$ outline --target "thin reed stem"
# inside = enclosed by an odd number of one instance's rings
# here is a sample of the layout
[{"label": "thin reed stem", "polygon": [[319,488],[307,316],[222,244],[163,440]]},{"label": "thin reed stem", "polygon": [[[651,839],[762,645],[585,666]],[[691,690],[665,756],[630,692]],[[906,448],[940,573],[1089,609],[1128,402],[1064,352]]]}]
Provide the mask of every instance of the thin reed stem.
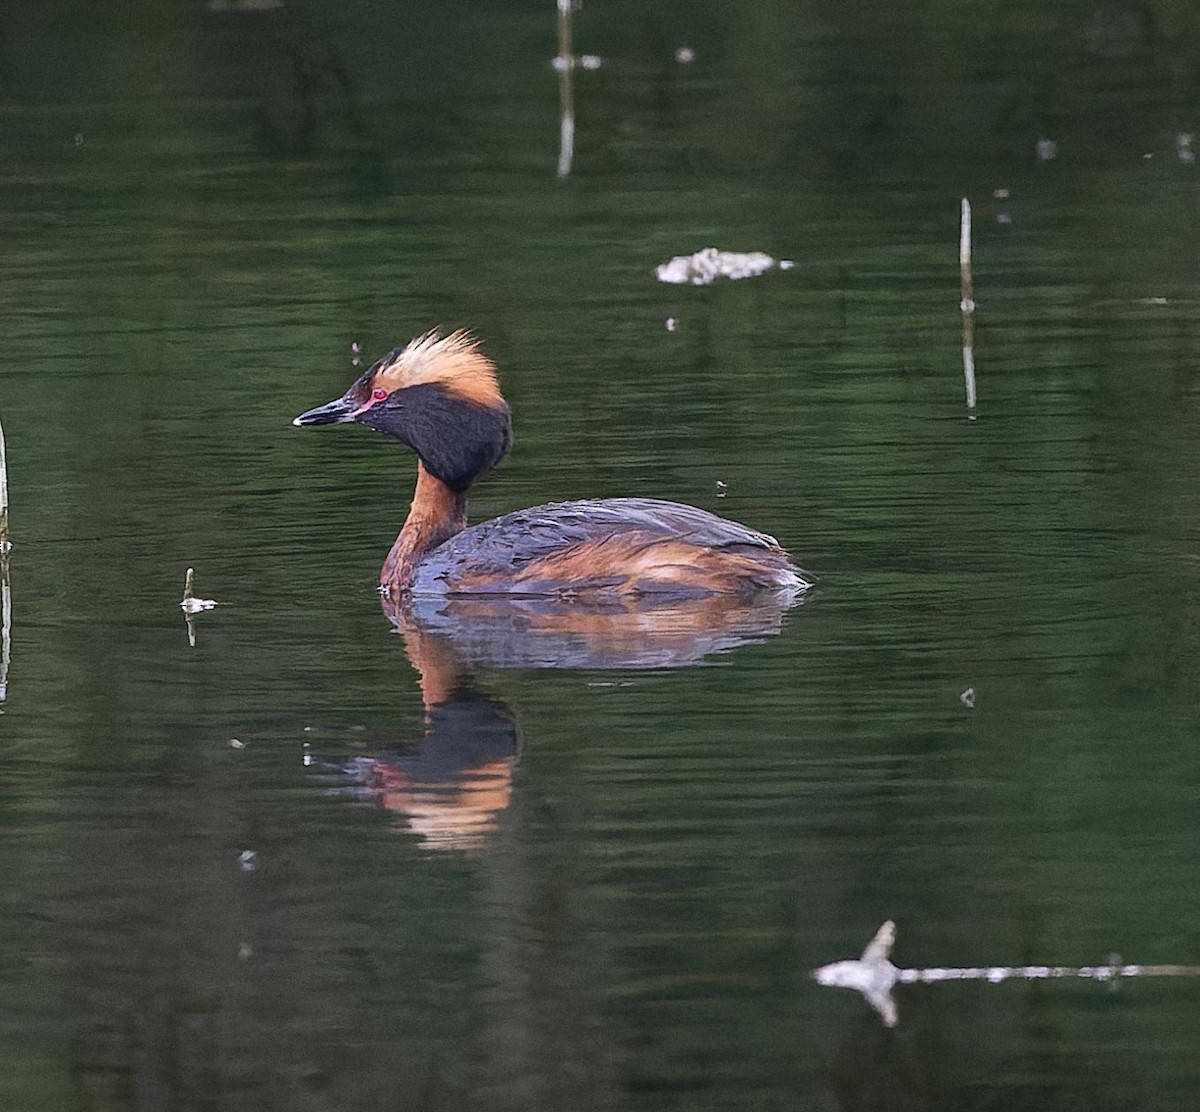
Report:
[{"label": "thin reed stem", "polygon": [[9,508],[6,449],[2,425],[0,425],[0,553],[7,554],[11,543],[9,524]]},{"label": "thin reed stem", "polygon": [[974,352],[974,318],[975,304],[973,296],[971,208],[969,200],[964,197],[961,201],[960,242],[959,248],[960,266],[960,308],[962,315],[962,357],[967,409],[973,411],[976,405],[976,386]]},{"label": "thin reed stem", "polygon": [[961,201],[960,246],[960,266],[961,294],[960,307],[963,313],[973,313],[975,308],[973,296],[972,265],[972,231],[971,208],[969,200],[964,197]]},{"label": "thin reed stem", "polygon": [[575,127],[575,116],[573,86],[573,74],[576,61],[572,51],[572,22],[573,0],[557,0],[558,52],[556,63],[559,75],[560,111],[560,150],[557,171],[558,178],[564,178],[570,175],[573,159]]},{"label": "thin reed stem", "polygon": [[12,606],[10,568],[11,537],[9,527],[9,512],[6,447],[2,427],[0,425],[0,704],[6,700],[12,645]]}]

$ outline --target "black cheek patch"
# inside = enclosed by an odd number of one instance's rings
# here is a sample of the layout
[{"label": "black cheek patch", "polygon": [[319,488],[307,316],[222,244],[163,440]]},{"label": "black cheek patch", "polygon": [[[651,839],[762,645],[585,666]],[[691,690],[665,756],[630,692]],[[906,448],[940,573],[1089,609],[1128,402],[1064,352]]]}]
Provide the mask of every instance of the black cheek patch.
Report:
[{"label": "black cheek patch", "polygon": [[398,391],[389,399],[362,413],[358,418],[361,423],[402,440],[413,448],[428,471],[454,491],[461,493],[479,476],[497,466],[507,454],[511,445],[511,422],[507,406],[493,407],[466,402],[436,384],[423,384]]}]

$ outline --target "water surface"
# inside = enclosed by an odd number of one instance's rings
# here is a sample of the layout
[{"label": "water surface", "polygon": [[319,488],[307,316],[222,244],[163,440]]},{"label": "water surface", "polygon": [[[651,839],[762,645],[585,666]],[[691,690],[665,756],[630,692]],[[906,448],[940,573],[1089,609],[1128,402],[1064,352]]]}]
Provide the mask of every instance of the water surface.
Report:
[{"label": "water surface", "polygon": [[[8,16],[0,181],[2,378],[14,532],[12,666],[0,725],[2,1105],[13,1108],[550,1109],[1192,1109],[1200,1095],[1198,986],[1188,981],[906,986],[892,1032],[856,997],[813,984],[811,967],[856,955],[883,919],[899,921],[898,963],[909,966],[1200,962],[1196,869],[1200,439],[1197,384],[1196,170],[1177,138],[1194,128],[1196,35],[1184,22],[1111,4],[1000,12],[1000,5],[657,7],[590,3],[576,18],[575,45],[606,60],[576,77],[577,143],[571,176],[559,181],[554,8],[421,9],[359,2],[279,11],[116,15],[64,3]],[[686,500],[773,533],[820,579],[804,603],[729,638],[695,642],[724,619],[679,615],[626,639],[626,659],[501,652],[483,619],[397,636],[372,589],[412,488],[406,451],[361,429],[295,430],[289,421],[350,382],[352,342],[374,357],[434,324],[473,326],[499,363],[518,432],[512,458],[474,493],[474,519],[557,498],[636,495]],[[654,265],[708,245],[791,258],[794,269],[699,290],[656,283]],[[975,199],[978,408],[966,413],[959,345],[957,221],[961,195]],[[218,609],[196,616],[194,648],[177,604],[187,566]]]}]

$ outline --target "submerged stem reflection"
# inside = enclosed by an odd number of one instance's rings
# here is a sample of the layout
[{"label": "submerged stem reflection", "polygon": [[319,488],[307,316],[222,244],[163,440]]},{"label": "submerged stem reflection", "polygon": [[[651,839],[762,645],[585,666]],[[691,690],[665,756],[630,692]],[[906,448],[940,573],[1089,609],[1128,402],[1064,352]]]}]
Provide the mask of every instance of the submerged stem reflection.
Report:
[{"label": "submerged stem reflection", "polygon": [[9,508],[8,496],[6,448],[2,425],[0,425],[0,704],[7,699],[7,687],[11,658],[11,640],[12,606],[10,577],[11,547],[8,512]]}]

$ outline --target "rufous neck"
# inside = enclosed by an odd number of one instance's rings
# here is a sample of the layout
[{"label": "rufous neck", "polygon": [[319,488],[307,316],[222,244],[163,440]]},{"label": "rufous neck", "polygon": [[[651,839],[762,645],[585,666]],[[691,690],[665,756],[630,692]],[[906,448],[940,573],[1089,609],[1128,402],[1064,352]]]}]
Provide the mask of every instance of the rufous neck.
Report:
[{"label": "rufous neck", "polygon": [[419,682],[428,724],[430,714],[435,708],[452,700],[460,682],[460,663],[446,642],[438,636],[428,633],[414,623],[401,627],[406,654],[410,662],[419,674]]},{"label": "rufous neck", "polygon": [[391,598],[409,588],[416,568],[425,554],[465,528],[467,501],[465,492],[456,493],[425,469],[424,464],[419,461],[417,482],[409,514],[381,570],[380,586]]}]

